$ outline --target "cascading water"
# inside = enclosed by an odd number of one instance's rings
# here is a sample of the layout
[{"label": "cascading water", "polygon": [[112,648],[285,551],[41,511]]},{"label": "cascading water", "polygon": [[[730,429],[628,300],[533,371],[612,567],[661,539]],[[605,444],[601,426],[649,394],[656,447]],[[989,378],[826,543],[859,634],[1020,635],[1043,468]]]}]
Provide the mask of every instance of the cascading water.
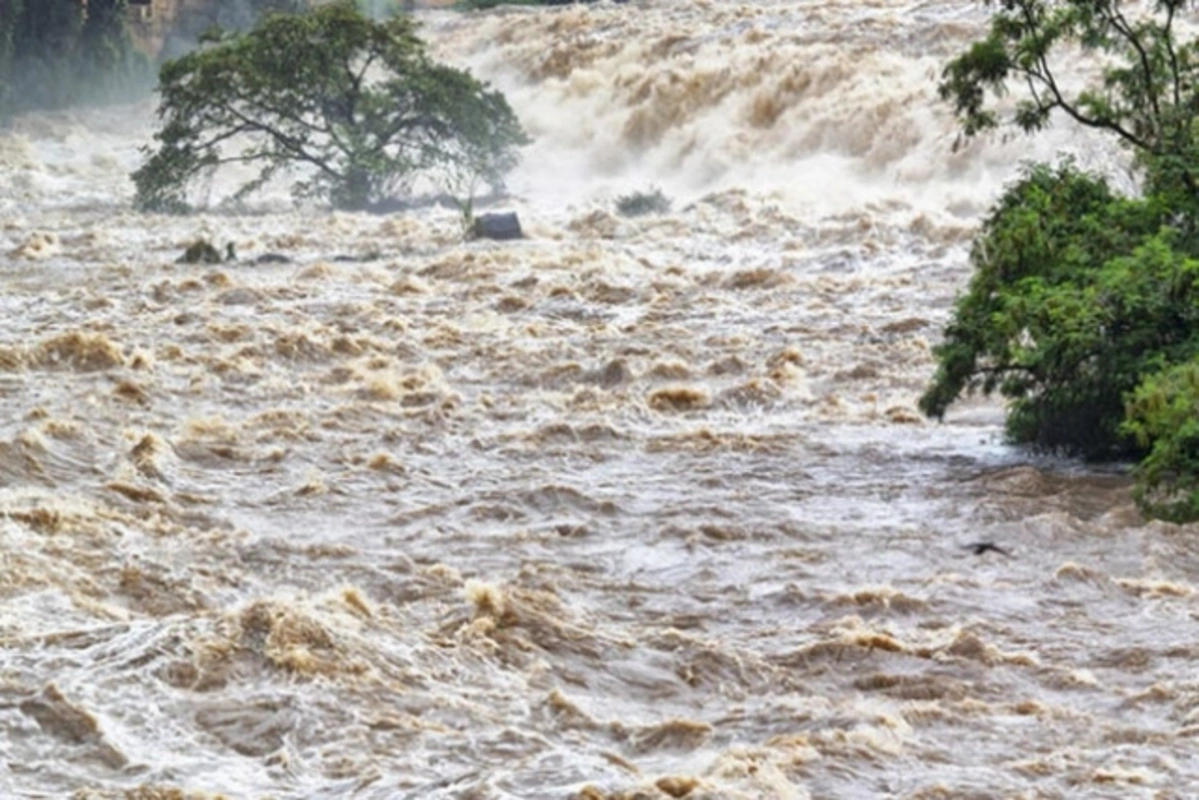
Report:
[{"label": "cascading water", "polygon": [[[1051,159],[1061,150],[1119,177],[1123,154],[1065,124],[1039,137],[956,144],[956,126],[934,91],[942,64],[983,30],[984,7],[950,2],[664,2],[425,14],[423,31],[437,57],[471,68],[504,90],[535,140],[510,186],[528,238],[516,243],[462,242],[455,213],[435,208],[382,217],[290,209],[272,195],[254,213],[163,217],[132,213],[128,177],[151,134],[152,106],[28,115],[0,135],[0,395],[8,412],[0,423],[0,795],[105,798],[212,797],[1151,797],[1186,796],[1195,779],[1195,542],[1186,529],[1140,519],[1123,476],[1032,457],[1001,444],[1001,407],[967,401],[941,426],[922,420],[913,405],[933,369],[930,348],[969,275],[965,252],[980,217],[1024,158]],[[652,186],[674,200],[669,214],[626,219],[613,211],[615,197]],[[241,261],[209,266],[174,262],[197,236],[235,244]],[[1013,555],[965,549],[992,540]],[[267,251],[292,263],[255,263]]]}]

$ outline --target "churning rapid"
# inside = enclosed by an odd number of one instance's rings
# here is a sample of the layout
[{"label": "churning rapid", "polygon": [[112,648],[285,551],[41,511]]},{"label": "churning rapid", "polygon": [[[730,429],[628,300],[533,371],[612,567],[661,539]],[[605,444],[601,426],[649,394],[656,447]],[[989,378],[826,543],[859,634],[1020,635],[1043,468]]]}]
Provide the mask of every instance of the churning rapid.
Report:
[{"label": "churning rapid", "polygon": [[[1002,408],[976,400],[934,425],[913,408],[932,370],[931,348],[969,274],[965,253],[982,214],[1021,161],[1072,149],[1083,163],[1119,173],[1120,154],[1064,125],[1034,139],[993,140],[955,149],[956,126],[934,90],[942,64],[983,30],[986,8],[968,2],[657,0],[637,4],[425,13],[423,30],[438,58],[469,67],[503,90],[535,139],[511,184],[528,238],[516,243],[463,242],[455,213],[435,208],[381,217],[294,210],[269,196],[253,213],[170,218],[131,213],[129,175],[152,132],[153,106],[23,117],[0,137],[0,394],[6,411],[0,431],[0,796],[88,798],[796,798],[1187,797],[1199,786],[1195,531],[1140,519],[1123,476],[1030,457],[1001,444]],[[675,200],[670,214],[625,219],[612,211],[615,197],[654,185]],[[241,261],[206,267],[174,263],[196,237],[235,243]],[[270,251],[292,263],[255,263]],[[973,553],[977,541],[1010,551]]]}]

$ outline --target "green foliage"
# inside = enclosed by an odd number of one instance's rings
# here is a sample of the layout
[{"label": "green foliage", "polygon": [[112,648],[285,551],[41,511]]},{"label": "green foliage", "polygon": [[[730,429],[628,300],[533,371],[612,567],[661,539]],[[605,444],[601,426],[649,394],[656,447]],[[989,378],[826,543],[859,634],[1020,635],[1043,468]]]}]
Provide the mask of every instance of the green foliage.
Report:
[{"label": "green foliage", "polygon": [[[967,136],[973,136],[1009,121],[1028,133],[1043,129],[1057,110],[1080,124],[1110,132],[1134,150],[1149,179],[1149,192],[1186,190],[1192,197],[1196,188],[1196,115],[1199,111],[1199,41],[1179,42],[1175,24],[1179,13],[1194,4],[1186,0],[1154,0],[1153,13],[1130,19],[1121,0],[1070,0],[1064,3],[1041,0],[1000,0],[987,36],[948,64],[939,88],[942,98],[951,101]],[[1103,57],[1104,63],[1100,85],[1073,92],[1064,87],[1058,75],[1059,68],[1075,58],[1071,44]],[[1026,94],[1006,121],[988,101],[988,95],[1003,96],[1011,80],[1024,84]]]},{"label": "green foliage", "polygon": [[1191,360],[1150,376],[1132,394],[1123,430],[1149,451],[1136,469],[1137,485],[1135,491],[1137,502],[1152,516],[1179,522],[1199,519],[1199,361]]},{"label": "green foliage", "polygon": [[634,192],[617,198],[615,206],[618,213],[626,217],[632,217],[653,214],[661,214],[668,213],[671,208],[671,202],[661,189],[656,187],[649,190]]},{"label": "green foliage", "polygon": [[970,255],[975,272],[967,293],[959,299],[942,343],[935,348],[939,371],[919,402],[924,413],[941,418],[949,404],[966,391],[999,392],[1011,400],[1006,426],[1013,441],[1094,458],[1127,456],[1138,448],[1121,430],[1125,396],[1140,383],[1144,375],[1199,352],[1199,292],[1195,287],[1199,263],[1174,250],[1175,231],[1163,226],[1167,215],[1150,201],[1115,197],[1103,181],[1066,164],[1055,169],[1037,165],[1007,191],[983,226]]},{"label": "green foliage", "polygon": [[269,15],[248,33],[217,33],[206,47],[163,65],[159,80],[161,128],[155,137],[160,146],[132,176],[137,188],[136,205],[144,210],[179,211],[186,209],[188,187],[224,164],[239,163],[258,167],[257,175],[238,189],[238,198],[255,191],[282,170],[301,172],[292,189],[295,196],[321,198],[342,209],[363,209],[408,195],[419,177],[439,181],[448,170],[465,173],[499,191],[527,138],[503,96],[462,71],[429,60],[408,16],[374,23],[348,1],[321,5],[306,13]]},{"label": "green foliage", "polygon": [[[953,103],[967,137],[1009,122],[1030,133],[1045,127],[1054,112],[1111,134],[1132,149],[1144,192],[1142,198],[1117,197],[1104,182],[1069,165],[1032,167],[1007,190],[984,223],[970,254],[975,273],[935,351],[939,369],[919,403],[926,414],[939,418],[960,395],[973,391],[998,392],[1008,399],[1007,433],[1013,441],[1094,458],[1138,457],[1136,496],[1147,514],[1178,520],[1199,519],[1199,189],[1199,88],[1199,43],[1178,41],[1174,21],[1189,4],[1183,0],[1156,0],[1151,12],[1130,20],[1117,0],[1002,0],[996,7],[989,34],[947,65],[939,91]],[[1100,55],[1102,76],[1098,85],[1067,93],[1054,70],[1076,54],[1067,45]],[[988,99],[1003,94],[1014,79],[1024,84],[1026,95],[1005,120]]]}]

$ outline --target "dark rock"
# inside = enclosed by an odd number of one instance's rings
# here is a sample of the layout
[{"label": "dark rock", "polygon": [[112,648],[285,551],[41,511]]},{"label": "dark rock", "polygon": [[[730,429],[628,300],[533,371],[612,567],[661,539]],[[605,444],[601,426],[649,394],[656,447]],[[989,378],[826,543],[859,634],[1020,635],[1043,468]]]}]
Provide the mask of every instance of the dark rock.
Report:
[{"label": "dark rock", "polygon": [[203,239],[196,239],[176,261],[176,263],[197,264],[215,264],[235,261],[237,257],[234,242],[227,242],[224,257],[220,252],[211,242]]},{"label": "dark rock", "polygon": [[201,263],[214,264],[223,262],[222,255],[213,244],[205,240],[200,239],[191,244],[177,260],[177,263],[197,264]]},{"label": "dark rock", "polygon": [[383,259],[383,253],[377,250],[373,250],[360,254],[339,254],[332,257],[333,262],[351,263],[364,263]]},{"label": "dark rock", "polygon": [[502,213],[488,213],[477,216],[473,221],[472,232],[474,238],[485,238],[497,240],[510,240],[524,238],[516,212],[504,212]]},{"label": "dark rock", "polygon": [[216,296],[215,301],[222,305],[232,306],[237,305],[252,305],[260,301],[262,298],[261,294],[252,289],[241,287],[237,287],[223,292]]},{"label": "dark rock", "polygon": [[988,552],[994,552],[1010,558],[1013,557],[1011,552],[991,542],[977,542],[962,546],[963,549],[970,550],[975,555],[982,555]]},{"label": "dark rock", "polygon": [[291,259],[285,255],[278,253],[270,252],[258,256],[254,262],[258,264],[275,264],[290,263]]}]

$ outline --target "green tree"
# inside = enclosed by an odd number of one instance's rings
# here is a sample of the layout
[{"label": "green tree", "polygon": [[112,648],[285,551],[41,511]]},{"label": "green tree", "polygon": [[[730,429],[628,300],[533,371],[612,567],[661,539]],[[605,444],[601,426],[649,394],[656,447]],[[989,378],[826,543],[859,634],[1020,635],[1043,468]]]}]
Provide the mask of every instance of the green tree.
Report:
[{"label": "green tree", "polygon": [[[974,274],[934,352],[939,368],[919,403],[925,413],[938,419],[963,392],[998,392],[1009,399],[1006,427],[1012,441],[1093,458],[1141,458],[1136,495],[1146,513],[1180,520],[1199,516],[1199,434],[1179,421],[1199,409],[1195,378],[1199,373],[1199,154],[1197,150],[1199,45],[1178,40],[1175,21],[1188,2],[1158,0],[1148,13],[1131,19],[1117,0],[1000,0],[987,36],[948,64],[939,92],[952,103],[968,138],[1009,122],[1030,133],[1042,129],[1055,113],[1111,134],[1131,149],[1143,185],[1141,197],[1120,197],[1100,178],[1080,172],[1071,164],[1033,166],[999,198],[970,251]],[[1064,89],[1058,66],[1076,55],[1074,48],[1099,56],[1099,83],[1074,92]],[[994,102],[1016,81],[1026,93],[1003,114]]]},{"label": "green tree", "polygon": [[159,80],[161,129],[154,135],[159,145],[133,177],[137,190],[136,205],[143,210],[184,211],[190,184],[225,164],[238,163],[257,167],[257,175],[238,189],[237,198],[254,191],[283,170],[299,171],[292,186],[295,196],[323,198],[339,209],[363,209],[410,196],[417,179],[437,180],[443,169],[469,162],[497,191],[528,139],[504,97],[463,71],[435,63],[428,57],[409,17],[399,16],[383,22],[373,22],[348,1],[321,5],[303,14],[270,14],[248,33],[218,33],[204,48],[163,65]]},{"label": "green tree", "polygon": [[1135,469],[1137,480],[1134,495],[1141,507],[1153,516],[1179,522],[1199,520],[1199,363],[1191,360],[1150,376],[1134,392],[1129,403],[1124,430],[1146,448],[1148,454]]},{"label": "green tree", "polygon": [[1122,431],[1126,396],[1148,374],[1199,352],[1199,294],[1195,287],[1195,262],[1173,248],[1178,233],[1165,224],[1168,215],[1150,201],[1116,197],[1101,179],[1082,173],[1068,163],[1058,167],[1034,166],[1006,193],[986,221],[972,248],[973,277],[935,351],[939,370],[919,403],[925,413],[938,418],[965,391],[999,392],[1010,400],[1006,429],[1012,441],[1099,459],[1134,455],[1140,446]]},{"label": "green tree", "polygon": [[[999,0],[988,35],[948,64],[939,89],[942,97],[952,102],[966,136],[973,136],[1009,121],[1028,133],[1043,129],[1057,111],[1081,125],[1109,132],[1132,149],[1147,179],[1147,193],[1170,192],[1193,203],[1197,180],[1196,117],[1199,107],[1199,42],[1179,42],[1176,27],[1179,13],[1192,4],[1191,0],[1154,0],[1151,13],[1130,19],[1121,0]],[[1072,92],[1065,87],[1058,67],[1077,58],[1074,47],[1104,59],[1100,83]],[[1004,95],[1013,81],[1023,84],[1026,92],[1005,118],[991,101]]]}]

